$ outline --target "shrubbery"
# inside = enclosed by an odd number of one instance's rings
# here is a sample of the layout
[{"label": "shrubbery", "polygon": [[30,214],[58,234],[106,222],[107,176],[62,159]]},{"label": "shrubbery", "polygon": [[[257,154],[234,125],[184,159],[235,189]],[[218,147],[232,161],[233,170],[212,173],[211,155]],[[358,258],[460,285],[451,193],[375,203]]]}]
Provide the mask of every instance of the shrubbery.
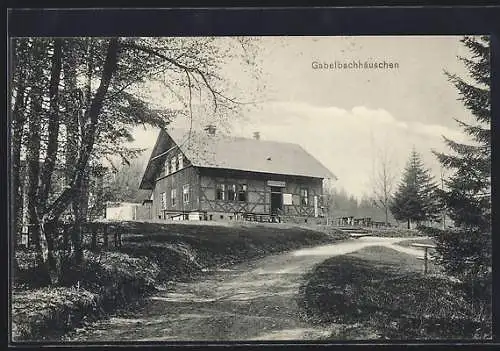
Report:
[{"label": "shrubbery", "polygon": [[31,275],[36,273],[36,268],[28,266],[30,252],[18,253],[19,258],[20,274],[24,281],[17,279],[17,286],[12,295],[13,339],[18,340],[43,339],[55,337],[69,330],[80,323],[84,318],[92,318],[97,317],[105,311],[124,304],[153,289],[159,270],[158,265],[145,258],[135,258],[119,252],[107,252],[97,253],[85,252],[83,265],[78,273],[76,282],[70,286],[35,288],[27,288],[28,282],[35,280]]}]

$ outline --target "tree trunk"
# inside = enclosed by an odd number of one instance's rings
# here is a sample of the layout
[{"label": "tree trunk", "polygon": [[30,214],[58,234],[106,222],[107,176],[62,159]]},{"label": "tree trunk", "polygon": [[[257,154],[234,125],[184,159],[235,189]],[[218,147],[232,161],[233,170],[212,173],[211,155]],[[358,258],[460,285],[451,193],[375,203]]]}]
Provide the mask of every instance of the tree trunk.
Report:
[{"label": "tree trunk", "polygon": [[[62,43],[61,39],[54,39],[54,51],[52,59],[51,76],[49,86],[49,97],[50,105],[48,125],[48,138],[46,154],[41,174],[39,193],[38,196],[40,204],[41,213],[43,214],[48,201],[49,194],[52,188],[52,175],[54,171],[57,158],[59,131],[59,84],[61,71],[62,49]],[[48,235],[53,235],[49,231]]]},{"label": "tree trunk", "polygon": [[109,239],[108,234],[108,225],[104,224],[103,227],[103,234],[104,236],[103,241],[103,245],[105,249],[108,249],[108,243]]},{"label": "tree trunk", "polygon": [[12,178],[13,200],[13,234],[12,238],[14,248],[17,247],[18,237],[21,231],[23,223],[23,193],[24,183],[22,175],[26,168],[21,167],[21,152],[23,132],[24,126],[26,122],[25,99],[26,81],[28,68],[26,62],[18,66],[17,59],[21,53],[27,56],[27,39],[20,41],[19,48],[19,53],[16,53],[15,43],[12,45],[14,53],[13,64],[13,76],[11,79],[12,88],[16,90],[16,96],[12,113]]},{"label": "tree trunk", "polygon": [[82,232],[83,234],[82,227],[83,222],[80,196],[81,198],[81,184],[75,193],[74,198],[72,202],[72,209],[74,217],[74,226],[72,232],[72,243],[73,247],[72,254],[72,263],[78,268],[82,263],[83,259]]},{"label": "tree trunk", "polygon": [[80,109],[79,104],[79,98],[77,86],[77,63],[74,52],[76,49],[73,40],[67,40],[63,48],[64,58],[63,71],[64,73],[65,117],[64,121],[66,129],[65,172],[66,185],[71,185],[75,171],[75,165],[78,155],[78,143],[79,137],[78,133],[79,123],[78,117]]},{"label": "tree trunk", "polygon": [[61,265],[60,276],[60,280],[62,284],[67,285],[74,282],[74,276],[71,271],[70,257],[71,253],[70,250],[71,248],[69,243],[70,241],[70,234],[72,230],[71,224],[65,222],[63,226],[63,246],[61,252],[60,261]]},{"label": "tree trunk", "polygon": [[[74,40],[66,40],[63,49],[64,62],[62,67],[64,75],[64,96],[65,114],[64,121],[66,133],[65,164],[65,182],[67,187],[71,187],[75,170],[75,165],[78,155],[79,125],[79,120],[78,118],[80,109],[79,102],[79,96],[77,86],[77,71],[78,65],[75,54],[76,48]],[[67,236],[70,239],[71,245],[66,241],[66,252],[69,251],[67,261],[71,255],[71,260],[75,260],[75,251],[81,252],[79,223],[76,220],[77,216],[75,215],[78,211],[78,206],[74,204],[75,198],[69,200],[72,206],[71,210],[74,218],[73,225],[69,226]],[[78,254],[76,260],[78,261],[82,254]]]},{"label": "tree trunk", "polygon": [[58,284],[60,280],[60,273],[58,269],[56,251],[55,252],[54,238],[57,232],[57,223],[53,222],[43,222],[40,228],[40,235],[43,240],[46,244],[46,251],[45,256],[46,263],[48,270],[48,275],[50,279],[50,284],[54,285]]},{"label": "tree trunk", "polygon": [[51,75],[49,85],[49,105],[48,138],[46,154],[42,169],[38,194],[38,198],[39,214],[42,218],[41,233],[41,238],[46,241],[47,253],[47,261],[50,279],[52,284],[57,284],[60,279],[60,273],[57,268],[57,256],[55,251],[54,242],[57,233],[57,221],[46,221],[44,216],[48,201],[49,194],[52,188],[52,175],[54,171],[57,157],[59,130],[59,85],[61,70],[62,43],[61,39],[54,39],[54,51],[52,59]]},{"label": "tree trunk", "polygon": [[41,128],[42,102],[43,92],[40,85],[43,75],[42,67],[39,65],[43,55],[42,51],[43,47],[39,42],[34,42],[34,70],[30,98],[31,106],[29,120],[29,126],[27,152],[27,172],[28,188],[27,192],[28,202],[28,219],[30,232],[36,251],[36,264],[42,269],[45,263],[45,247],[45,242],[41,241],[40,222],[38,215],[38,206],[37,195],[39,183],[40,162],[39,164],[41,138],[40,133]]},{"label": "tree trunk", "polygon": [[407,229],[411,229],[410,220],[409,218],[407,221]]},{"label": "tree trunk", "polygon": [[91,237],[91,250],[95,251],[97,248],[97,230],[98,230],[96,226],[92,226],[91,229],[92,236]]}]

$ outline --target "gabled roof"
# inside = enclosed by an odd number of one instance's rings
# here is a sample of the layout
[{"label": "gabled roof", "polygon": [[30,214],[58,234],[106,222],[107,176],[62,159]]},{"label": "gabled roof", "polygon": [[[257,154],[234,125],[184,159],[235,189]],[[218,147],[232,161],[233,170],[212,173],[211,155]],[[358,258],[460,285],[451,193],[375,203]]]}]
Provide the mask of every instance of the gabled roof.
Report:
[{"label": "gabled roof", "polygon": [[336,179],[335,175],[299,145],[290,143],[245,138],[222,135],[210,135],[206,132],[190,131],[179,129],[172,129],[167,131],[161,131],[156,144],[153,150],[140,187],[148,189],[152,188],[158,167],[155,163],[162,163],[166,160],[162,155],[168,148],[168,134],[184,155],[195,167],[228,169],[254,172],[300,176],[319,178],[329,178]]}]

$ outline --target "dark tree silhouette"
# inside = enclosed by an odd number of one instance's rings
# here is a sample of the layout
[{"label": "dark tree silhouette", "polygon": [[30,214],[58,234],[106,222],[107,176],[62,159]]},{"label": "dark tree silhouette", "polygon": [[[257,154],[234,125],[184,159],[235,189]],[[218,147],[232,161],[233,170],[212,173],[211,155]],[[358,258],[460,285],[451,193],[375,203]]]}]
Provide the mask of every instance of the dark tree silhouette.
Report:
[{"label": "dark tree silhouette", "polygon": [[471,52],[471,58],[459,57],[469,71],[470,77],[458,77],[457,75],[445,72],[449,80],[457,89],[460,95],[460,99],[473,116],[474,122],[468,123],[456,120],[472,141],[467,144],[457,142],[444,137],[445,144],[452,150],[451,154],[434,152],[440,162],[451,174],[445,181],[445,188],[438,191],[448,215],[453,221],[455,226],[454,230],[432,230],[427,228],[428,232],[434,234],[437,241],[438,259],[448,272],[459,279],[470,303],[472,316],[483,325],[485,334],[491,333],[491,253],[491,136],[490,132],[491,112],[490,81],[490,54],[489,37],[463,37],[462,42]]},{"label": "dark tree silhouette", "polygon": [[439,209],[436,192],[437,186],[429,170],[425,168],[419,154],[413,148],[408,162],[403,173],[402,180],[399,185],[397,190],[393,197],[390,207],[392,213],[397,220],[406,221],[408,229],[412,228],[410,223],[415,222],[419,223],[428,220],[433,220],[439,217]]}]

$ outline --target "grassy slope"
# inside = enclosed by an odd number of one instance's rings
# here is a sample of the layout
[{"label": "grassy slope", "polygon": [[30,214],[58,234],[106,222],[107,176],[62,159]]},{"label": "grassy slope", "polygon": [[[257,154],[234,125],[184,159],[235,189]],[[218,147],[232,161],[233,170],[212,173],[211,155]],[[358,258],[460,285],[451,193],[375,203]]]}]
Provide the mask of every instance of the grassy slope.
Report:
[{"label": "grassy slope", "polygon": [[461,299],[452,289],[449,280],[436,274],[422,275],[422,262],[407,254],[383,247],[370,247],[351,254],[332,258],[319,265],[306,277],[306,281],[302,287],[300,303],[306,319],[313,323],[332,326],[332,339],[369,339],[373,338],[410,339],[474,338],[477,325],[470,322],[462,313]]},{"label": "grassy slope", "polygon": [[183,278],[188,278],[201,272],[203,268],[218,266],[224,266],[239,262],[264,256],[270,254],[307,246],[322,244],[348,238],[348,235],[332,228],[296,226],[283,224],[227,223],[210,222],[172,223],[149,223],[127,222],[121,225],[124,234],[122,251],[134,256],[147,256],[156,261],[161,267],[160,280],[166,280]]}]

